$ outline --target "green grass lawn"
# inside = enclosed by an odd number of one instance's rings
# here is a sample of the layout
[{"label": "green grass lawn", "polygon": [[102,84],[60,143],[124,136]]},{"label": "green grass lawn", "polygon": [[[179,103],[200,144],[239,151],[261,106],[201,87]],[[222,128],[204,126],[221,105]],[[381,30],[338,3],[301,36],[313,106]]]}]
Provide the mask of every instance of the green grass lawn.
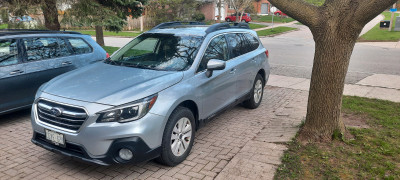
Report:
[{"label": "green grass lawn", "polygon": [[352,138],[341,140],[335,140],[330,143],[320,143],[303,145],[295,141],[289,144],[289,148],[284,154],[282,160],[283,164],[279,166],[274,179],[400,179],[400,103],[359,97],[345,96],[343,99],[342,110],[346,117],[351,117],[348,121],[363,121],[369,128],[348,128]]},{"label": "green grass lawn", "polygon": [[[370,30],[359,38],[360,41],[399,41],[400,39],[400,31],[395,32],[393,30],[389,32],[387,28],[380,29],[382,28],[378,27],[381,25],[379,23]],[[382,13],[385,17],[385,20],[390,20],[391,16],[391,13],[389,12],[384,12]],[[395,24],[395,19],[397,18],[394,18],[393,26],[392,26],[394,30]],[[398,13],[394,15],[396,16],[395,17],[399,16],[399,13]]]},{"label": "green grass lawn", "polygon": [[282,27],[277,27],[269,29],[261,30],[262,31],[257,31],[258,36],[266,36],[282,33],[288,31],[295,30],[298,28],[294,28],[281,26]]},{"label": "green grass lawn", "polygon": [[7,29],[8,28],[8,24],[0,24],[0,29]]},{"label": "green grass lawn", "polygon": [[255,19],[254,20],[254,21],[263,22],[271,23],[272,21],[272,16],[273,18],[274,23],[286,23],[294,21],[294,19],[289,17],[275,16],[274,17],[271,15],[268,15],[264,16],[260,16],[259,18]]},{"label": "green grass lawn", "polygon": [[267,26],[259,24],[253,24],[249,23],[248,26],[249,24],[250,29],[256,29],[260,28],[267,27]]},{"label": "green grass lawn", "polygon": [[[131,32],[123,31],[119,32],[103,31],[103,35],[106,36],[113,36],[130,37],[135,37],[142,33],[140,32]],[[72,30],[70,31],[75,31],[79,32],[83,34],[87,34],[93,36],[95,36],[95,31],[89,30]]]},{"label": "green grass lawn", "polygon": [[102,46],[104,50],[108,53],[109,53],[110,56],[111,54],[119,49],[119,47],[106,46]]}]

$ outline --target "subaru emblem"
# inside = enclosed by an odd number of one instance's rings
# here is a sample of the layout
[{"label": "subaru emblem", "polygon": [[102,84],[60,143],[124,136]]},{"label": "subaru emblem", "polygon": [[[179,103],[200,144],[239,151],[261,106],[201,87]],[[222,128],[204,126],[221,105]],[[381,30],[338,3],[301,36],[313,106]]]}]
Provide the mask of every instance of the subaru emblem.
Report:
[{"label": "subaru emblem", "polygon": [[55,116],[60,116],[62,114],[63,110],[62,108],[54,107],[51,109],[51,114]]}]

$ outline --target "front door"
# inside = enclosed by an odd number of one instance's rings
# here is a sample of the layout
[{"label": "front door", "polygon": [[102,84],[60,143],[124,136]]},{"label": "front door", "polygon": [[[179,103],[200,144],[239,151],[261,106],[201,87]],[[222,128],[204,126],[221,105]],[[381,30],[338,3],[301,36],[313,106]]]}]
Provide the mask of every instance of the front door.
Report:
[{"label": "front door", "polygon": [[261,6],[261,14],[268,14],[268,4],[266,3],[262,3]]},{"label": "front door", "polygon": [[5,39],[0,41],[0,113],[15,109],[27,105],[23,102],[26,97],[26,88],[27,80],[25,75],[25,65],[21,61],[21,48],[18,48],[18,40],[12,39]]},{"label": "front door", "polygon": [[[229,61],[229,49],[224,35],[220,35],[213,38],[210,42],[203,56],[198,68],[197,73],[194,78],[195,83],[196,81],[197,89],[196,94],[201,101],[202,105],[202,113],[204,116],[200,119],[206,118],[212,115],[218,111],[225,107],[234,101],[236,86],[235,64]],[[226,61],[226,66],[224,70],[215,70],[212,76],[208,78],[205,74],[208,61],[212,59],[216,59]]]}]

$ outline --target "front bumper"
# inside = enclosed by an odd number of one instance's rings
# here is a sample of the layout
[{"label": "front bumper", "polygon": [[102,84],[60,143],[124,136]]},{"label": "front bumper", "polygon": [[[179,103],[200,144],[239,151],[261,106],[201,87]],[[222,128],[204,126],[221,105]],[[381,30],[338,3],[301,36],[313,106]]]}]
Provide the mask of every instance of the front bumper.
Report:
[{"label": "front bumper", "polygon": [[[38,118],[36,110],[37,106],[37,99],[32,107],[31,121],[33,130],[33,135],[32,142],[46,149],[82,160],[105,165],[115,163],[127,163],[116,156],[116,152],[125,146],[133,152],[134,158],[130,162],[139,162],[153,158],[159,155],[158,149],[161,146],[162,136],[166,120],[166,117],[150,113],[148,113],[142,118],[135,121],[124,123],[113,122],[107,123],[96,123],[98,117],[97,112],[110,108],[110,106],[99,104],[79,101],[42,93],[40,99],[50,100],[54,102],[81,107],[86,110],[88,117],[79,129],[75,132],[69,132],[55,126],[51,126],[41,122]],[[60,147],[46,141],[45,134],[45,129],[47,129],[64,135],[66,144],[66,148]]]},{"label": "front bumper", "polygon": [[[45,135],[40,133],[34,132],[33,137],[31,141],[35,144],[48,150],[54,152],[61,154],[80,160],[97,164],[102,165],[108,165],[118,163],[137,163],[153,159],[159,156],[161,152],[161,147],[153,149],[149,148],[146,144],[141,138],[137,137],[125,138],[114,140],[110,146],[107,152],[103,157],[93,158],[86,152],[82,146],[68,142],[66,142],[66,147],[61,147],[48,142],[45,137]],[[120,149],[123,148],[130,149],[133,153],[133,158],[129,161],[122,160],[118,155]]]}]

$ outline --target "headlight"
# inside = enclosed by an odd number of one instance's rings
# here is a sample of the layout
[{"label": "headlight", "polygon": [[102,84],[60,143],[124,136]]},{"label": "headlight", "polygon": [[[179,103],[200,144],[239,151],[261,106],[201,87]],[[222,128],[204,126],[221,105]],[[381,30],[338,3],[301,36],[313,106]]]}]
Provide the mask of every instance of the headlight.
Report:
[{"label": "headlight", "polygon": [[158,96],[157,94],[156,94],[128,104],[123,105],[109,109],[100,112],[97,114],[100,114],[99,118],[96,122],[120,122],[120,123],[133,121],[141,118],[147,114],[154,104]]}]

